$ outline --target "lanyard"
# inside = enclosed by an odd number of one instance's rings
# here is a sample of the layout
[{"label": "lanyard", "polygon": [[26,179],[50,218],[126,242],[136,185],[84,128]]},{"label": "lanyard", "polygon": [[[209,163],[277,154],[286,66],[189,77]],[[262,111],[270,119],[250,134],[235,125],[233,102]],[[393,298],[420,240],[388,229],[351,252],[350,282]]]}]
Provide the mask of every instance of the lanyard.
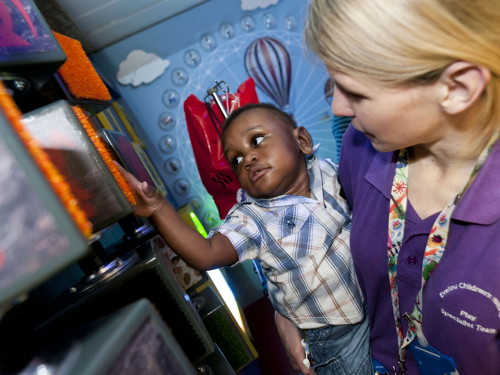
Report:
[{"label": "lanyard", "polygon": [[405,313],[404,316],[409,322],[407,334],[403,336],[399,303],[397,279],[397,272],[398,256],[403,242],[408,196],[408,154],[406,149],[400,150],[396,166],[391,193],[391,199],[389,211],[388,240],[387,250],[388,254],[388,268],[391,298],[398,340],[398,369],[397,374],[405,374],[405,358],[406,348],[416,336],[422,345],[427,346],[422,329],[423,314],[422,303],[423,289],[428,279],[439,263],[446,247],[450,226],[451,217],[456,204],[466,190],[474,180],[479,170],[485,162],[492,146],[498,138],[497,131],[481,153],[467,182],[459,194],[441,211],[433,225],[428,238],[424,254],[422,269],[421,287],[417,295],[415,304],[411,314]]}]

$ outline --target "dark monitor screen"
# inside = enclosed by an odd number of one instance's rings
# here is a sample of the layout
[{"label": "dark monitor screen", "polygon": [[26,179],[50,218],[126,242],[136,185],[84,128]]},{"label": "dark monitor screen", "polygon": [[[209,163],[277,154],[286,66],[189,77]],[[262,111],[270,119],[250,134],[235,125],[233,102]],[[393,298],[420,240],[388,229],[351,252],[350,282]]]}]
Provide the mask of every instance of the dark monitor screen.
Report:
[{"label": "dark monitor screen", "polygon": [[70,185],[73,193],[79,201],[80,205],[93,225],[93,232],[96,233],[132,213],[132,207],[79,120],[68,103],[64,101],[58,101],[24,115],[23,119],[25,126],[48,154],[50,158]]},{"label": "dark monitor screen", "polygon": [[140,158],[129,136],[120,132],[108,130],[103,130],[101,134],[106,142],[111,148],[112,153],[115,154],[117,161],[140,181],[146,181],[150,185],[157,188],[158,187],[153,180],[150,173],[143,162]]},{"label": "dark monitor screen", "polygon": [[21,373],[28,375],[40,374],[40,367],[51,369],[51,373],[78,375],[92,374],[111,375],[137,374],[160,375],[193,375],[197,373],[171,332],[150,301],[146,299],[140,299],[92,322],[68,331],[61,337],[53,337],[42,350]]},{"label": "dark monitor screen", "polygon": [[21,141],[4,114],[2,106],[0,108],[0,183],[2,187],[0,198],[0,214],[2,218],[0,229],[0,305],[11,304],[18,297],[55,274],[87,253],[87,242],[73,221],[34,160]]},{"label": "dark monitor screen", "polygon": [[32,0],[1,0],[0,5],[0,73],[5,80],[10,75],[16,76],[34,91],[38,91],[66,60],[66,56],[40,12]]}]

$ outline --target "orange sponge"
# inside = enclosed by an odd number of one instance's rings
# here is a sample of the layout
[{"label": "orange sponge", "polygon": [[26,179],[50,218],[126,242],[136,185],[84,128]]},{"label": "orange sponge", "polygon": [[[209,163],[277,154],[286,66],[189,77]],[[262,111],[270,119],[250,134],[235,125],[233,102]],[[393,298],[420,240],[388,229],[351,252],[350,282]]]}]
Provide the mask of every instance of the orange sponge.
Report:
[{"label": "orange sponge", "polygon": [[56,32],[54,34],[66,55],[68,60],[61,66],[58,72],[66,85],[70,93],[77,99],[86,99],[104,101],[108,101],[112,99],[109,91],[91,63],[82,47],[81,42]]}]

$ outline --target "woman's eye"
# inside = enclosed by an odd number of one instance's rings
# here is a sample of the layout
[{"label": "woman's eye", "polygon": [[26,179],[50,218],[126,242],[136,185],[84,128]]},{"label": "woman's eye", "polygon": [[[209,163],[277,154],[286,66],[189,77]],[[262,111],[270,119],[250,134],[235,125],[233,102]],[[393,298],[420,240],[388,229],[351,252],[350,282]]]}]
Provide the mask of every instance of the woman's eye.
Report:
[{"label": "woman's eye", "polygon": [[354,102],[358,103],[359,102],[364,98],[358,95],[351,95],[350,98],[351,101]]},{"label": "woman's eye", "polygon": [[257,146],[258,145],[263,141],[264,137],[265,136],[257,136],[253,138],[252,141],[253,146]]},{"label": "woman's eye", "polygon": [[233,167],[234,165],[235,167],[239,165],[243,159],[242,155],[234,158],[232,160]]},{"label": "woman's eye", "polygon": [[356,103],[361,101],[365,99],[367,99],[367,97],[361,94],[346,90],[336,86],[334,87],[333,98],[334,101],[335,97],[335,93],[338,92],[342,94],[350,101]]},{"label": "woman's eye", "polygon": [[350,101],[355,102],[359,102],[367,98],[363,95],[352,93],[348,93],[346,94]]}]

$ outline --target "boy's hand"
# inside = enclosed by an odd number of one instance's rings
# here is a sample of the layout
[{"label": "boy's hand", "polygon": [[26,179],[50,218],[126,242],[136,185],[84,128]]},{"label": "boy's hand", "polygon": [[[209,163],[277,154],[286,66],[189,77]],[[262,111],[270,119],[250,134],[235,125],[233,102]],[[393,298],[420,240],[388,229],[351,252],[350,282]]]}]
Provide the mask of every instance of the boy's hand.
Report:
[{"label": "boy's hand", "polygon": [[302,338],[299,330],[294,323],[277,312],[275,312],[275,323],[283,345],[293,368],[297,371],[305,375],[313,375],[314,371],[311,367],[307,367],[304,362],[306,356],[304,348],[301,342]]},{"label": "boy's hand", "polygon": [[134,205],[134,212],[137,216],[148,217],[160,211],[164,206],[168,204],[165,198],[155,188],[151,186],[145,181],[141,182],[137,180],[137,178],[125,169],[118,163],[115,160],[115,164],[124,178],[127,184],[133,192],[138,204]]}]

